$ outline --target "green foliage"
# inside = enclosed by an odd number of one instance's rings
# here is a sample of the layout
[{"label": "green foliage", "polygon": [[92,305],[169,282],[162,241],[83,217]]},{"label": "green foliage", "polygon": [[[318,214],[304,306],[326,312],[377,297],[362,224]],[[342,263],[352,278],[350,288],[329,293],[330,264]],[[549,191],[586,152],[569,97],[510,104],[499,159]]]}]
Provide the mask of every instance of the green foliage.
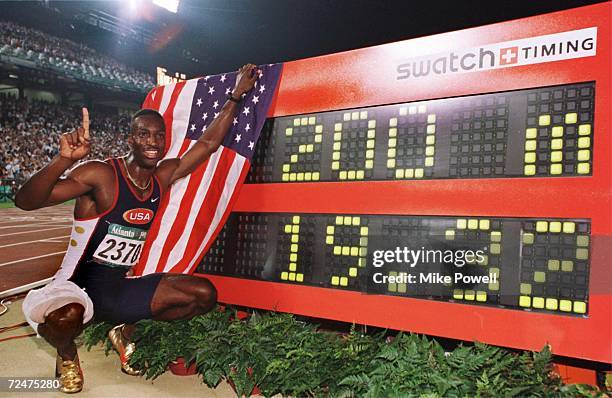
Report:
[{"label": "green foliage", "polygon": [[400,333],[390,344],[381,347],[380,354],[363,366],[360,372],[345,378],[339,384],[345,387],[338,396],[379,397],[379,396],[396,397],[560,397],[592,396],[582,394],[576,389],[569,389],[562,385],[561,380],[551,372],[551,353],[547,346],[539,353],[525,352],[519,355],[503,349],[477,343],[473,346],[460,346],[447,356],[439,345],[433,340],[413,335]]},{"label": "green foliage", "polygon": [[144,376],[148,379],[153,379],[164,373],[169,363],[179,357],[183,357],[187,367],[195,360],[199,346],[207,342],[209,334],[225,330],[229,324],[230,312],[215,310],[201,316],[195,317],[190,320],[182,320],[169,322],[146,320],[138,322],[133,338],[136,343],[136,349],[130,360],[130,364],[138,369],[146,369]]},{"label": "green foliage", "polygon": [[105,354],[107,355],[112,349],[112,344],[108,338],[108,333],[114,326],[108,323],[104,322],[98,323],[92,323],[84,330],[83,335],[83,342],[89,352],[92,347],[101,343],[104,343],[105,347]]},{"label": "green foliage", "polygon": [[[407,397],[430,398],[453,397],[592,397],[598,394],[596,389],[583,385],[565,386],[551,370],[551,352],[547,346],[540,353],[525,352],[518,354],[508,350],[483,344],[461,345],[448,354],[435,340],[412,334],[400,333],[388,343],[385,333],[365,335],[352,328],[350,333],[345,335],[317,330],[317,326],[297,321],[291,314],[255,313],[246,320],[239,320],[232,309],[214,311],[187,321],[164,322],[148,321],[139,322],[136,330],[137,348],[131,360],[133,366],[146,369],[146,378],[155,378],[164,372],[169,362],[178,357],[184,357],[187,363],[195,361],[198,372],[206,385],[215,388],[223,379],[232,381],[239,396],[248,396],[255,386],[259,387],[264,395],[352,397]],[[85,342],[89,347],[104,340],[110,324],[91,325],[86,331]]]}]

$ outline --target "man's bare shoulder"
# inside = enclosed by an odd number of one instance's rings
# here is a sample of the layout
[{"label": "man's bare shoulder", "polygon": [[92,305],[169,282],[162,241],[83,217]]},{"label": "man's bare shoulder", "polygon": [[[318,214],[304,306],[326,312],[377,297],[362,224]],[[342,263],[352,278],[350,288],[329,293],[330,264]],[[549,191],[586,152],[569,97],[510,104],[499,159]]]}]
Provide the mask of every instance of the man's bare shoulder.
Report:
[{"label": "man's bare shoulder", "polygon": [[89,185],[99,185],[95,183],[105,183],[110,180],[114,180],[115,174],[113,167],[107,162],[100,160],[88,160],[90,161],[83,162],[73,167],[68,174],[68,178],[74,179]]},{"label": "man's bare shoulder", "polygon": [[180,159],[178,158],[168,158],[159,162],[156,168],[155,174],[162,172],[162,173],[168,171],[168,169],[174,170],[178,165],[180,163]]},{"label": "man's bare shoulder", "polygon": [[180,163],[180,159],[176,158],[170,158],[160,161],[158,164],[155,171],[155,174],[158,178],[163,186],[166,187],[169,185],[173,175]]}]

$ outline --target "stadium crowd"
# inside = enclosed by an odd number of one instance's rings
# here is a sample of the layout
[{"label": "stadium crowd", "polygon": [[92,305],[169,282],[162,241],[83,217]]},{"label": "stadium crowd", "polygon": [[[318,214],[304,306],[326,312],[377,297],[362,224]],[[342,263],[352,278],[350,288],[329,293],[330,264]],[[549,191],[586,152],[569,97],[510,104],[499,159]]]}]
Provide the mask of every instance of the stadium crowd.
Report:
[{"label": "stadium crowd", "polygon": [[22,26],[12,22],[0,21],[0,54],[23,58],[36,63],[44,67],[54,67],[58,72],[65,73],[87,80],[111,84],[119,84],[137,89],[145,92],[155,86],[154,77],[118,62],[110,57],[102,55],[85,45],[76,43],[70,40],[56,37],[34,29]]},{"label": "stadium crowd", "polygon": [[[55,156],[59,150],[59,139],[61,134],[79,126],[82,121],[82,114],[80,108],[44,102],[25,98],[19,99],[7,94],[0,93],[0,177],[4,180],[13,180],[16,185],[20,185]],[[126,150],[125,138],[128,130],[129,120],[127,116],[112,115],[90,110],[91,124],[92,152],[89,158],[83,159],[103,159],[110,156],[121,156]]]}]

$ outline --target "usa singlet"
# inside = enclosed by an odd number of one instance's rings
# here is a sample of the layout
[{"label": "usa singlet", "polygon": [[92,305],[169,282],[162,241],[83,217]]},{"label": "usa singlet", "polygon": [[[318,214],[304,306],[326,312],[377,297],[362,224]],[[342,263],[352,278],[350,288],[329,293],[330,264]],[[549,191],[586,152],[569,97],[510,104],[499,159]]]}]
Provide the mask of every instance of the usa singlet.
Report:
[{"label": "usa singlet", "polygon": [[113,166],[115,174],[115,196],[113,205],[105,212],[95,217],[79,219],[75,217],[71,233],[68,249],[55,279],[69,279],[80,272],[79,268],[90,266],[94,263],[111,267],[127,269],[136,264],[139,258],[149,229],[160,202],[161,196],[161,187],[156,177],[153,178],[153,187],[146,198],[140,199],[127,179],[118,159],[110,159],[106,161]]}]

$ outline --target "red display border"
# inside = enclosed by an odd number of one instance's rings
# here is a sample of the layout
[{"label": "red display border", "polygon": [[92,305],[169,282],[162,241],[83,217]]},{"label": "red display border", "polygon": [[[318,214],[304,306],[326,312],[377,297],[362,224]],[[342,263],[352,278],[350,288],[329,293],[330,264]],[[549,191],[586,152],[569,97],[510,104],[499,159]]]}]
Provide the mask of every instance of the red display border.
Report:
[{"label": "red display border", "polygon": [[[351,182],[346,183],[334,182],[244,185],[234,211],[357,214],[382,214],[564,218],[586,218],[592,221],[592,234],[589,310],[587,318],[390,296],[369,295],[348,291],[208,275],[218,288],[220,302],[391,328],[522,349],[540,350],[548,342],[556,354],[572,357],[612,363],[612,300],[611,289],[612,223],[612,143],[610,127],[610,88],[611,53],[610,49],[612,2],[591,6],[401,42],[285,63],[277,95],[269,113],[270,117],[415,101],[591,81],[596,81],[595,112],[596,143],[593,152],[593,175],[585,177]],[[413,57],[432,48],[440,52],[585,28],[598,27],[597,54],[590,57],[449,76],[433,76],[422,79],[396,80],[393,59],[408,51]]]}]

